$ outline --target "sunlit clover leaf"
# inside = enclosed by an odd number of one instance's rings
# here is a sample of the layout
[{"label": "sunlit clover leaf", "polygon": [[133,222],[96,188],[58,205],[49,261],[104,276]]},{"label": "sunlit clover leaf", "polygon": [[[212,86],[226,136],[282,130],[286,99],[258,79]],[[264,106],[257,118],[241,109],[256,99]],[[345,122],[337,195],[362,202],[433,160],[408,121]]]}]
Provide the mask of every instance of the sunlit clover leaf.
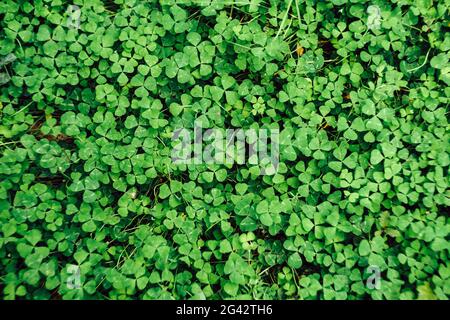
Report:
[{"label": "sunlit clover leaf", "polygon": [[368,99],[366,99],[361,105],[362,112],[368,115],[375,115],[376,111],[375,105],[373,101]]},{"label": "sunlit clover leaf", "polygon": [[327,140],[322,140],[317,137],[313,137],[309,144],[309,149],[314,150],[313,155],[313,157],[318,160],[326,159],[325,158],[325,153],[322,151],[327,151],[331,150],[332,146],[331,142]]},{"label": "sunlit clover leaf", "polygon": [[340,74],[343,75],[350,75],[350,80],[353,82],[359,82],[361,79],[361,74],[363,73],[364,69],[362,65],[356,62],[351,65],[349,63],[345,62],[346,63],[343,63],[340,70]]},{"label": "sunlit clover leaf", "polygon": [[277,201],[273,201],[262,200],[256,207],[256,211],[259,215],[259,218],[262,224],[268,227],[272,226],[272,223],[273,225],[275,219],[278,220],[278,215],[280,211],[280,203]]},{"label": "sunlit clover leaf", "polygon": [[376,165],[380,163],[384,158],[382,154],[378,149],[373,149],[370,156],[370,161],[372,165]]},{"label": "sunlit clover leaf", "polygon": [[170,104],[169,109],[172,115],[176,116],[180,115],[183,111],[184,110],[190,107],[191,107],[192,99],[191,95],[183,94],[181,96],[181,104],[175,102]]},{"label": "sunlit clover leaf", "polygon": [[430,60],[430,64],[433,68],[438,69],[442,69],[448,65],[449,58],[448,58],[447,54],[443,53],[441,53],[435,56]]},{"label": "sunlit clover leaf", "polygon": [[139,125],[137,120],[135,116],[133,115],[131,115],[127,117],[124,123],[124,124],[127,129],[131,129],[138,126]]},{"label": "sunlit clover leaf", "polygon": [[43,50],[45,54],[53,58],[57,55],[59,48],[58,44],[54,41],[52,40],[48,40],[43,46]]},{"label": "sunlit clover leaf", "polygon": [[367,121],[366,126],[367,129],[378,131],[382,131],[380,130],[384,127],[383,126],[381,122],[378,118],[379,117],[375,116],[373,117]]},{"label": "sunlit clover leaf", "polygon": [[15,196],[14,201],[14,205],[17,206],[23,206],[27,208],[33,207],[33,206],[37,204],[37,197],[34,192],[30,191],[18,191]]},{"label": "sunlit clover leaf", "polygon": [[161,186],[159,190],[159,196],[161,199],[165,199],[174,194],[181,191],[182,190],[183,184],[180,182],[175,180],[171,180],[168,185],[167,183],[162,185]]},{"label": "sunlit clover leaf", "polygon": [[36,35],[36,40],[39,41],[46,41],[50,40],[51,35],[50,30],[50,28],[46,25],[44,24],[40,26],[38,31]]},{"label": "sunlit clover leaf", "polygon": [[289,53],[289,47],[287,43],[281,39],[279,38],[270,38],[267,43],[265,49],[268,55],[273,58],[277,60],[283,60],[285,54]]},{"label": "sunlit clover leaf", "polygon": [[195,32],[190,32],[186,37],[187,41],[191,43],[193,46],[197,46],[201,41],[201,35],[199,33]]},{"label": "sunlit clover leaf", "polygon": [[236,91],[230,90],[236,85],[236,81],[231,75],[225,74],[220,77],[221,78],[217,77],[213,80],[216,86],[209,86],[209,93],[211,94],[213,101],[217,101],[222,98],[223,94],[225,94],[226,100],[230,105],[234,105],[239,99],[239,95]]},{"label": "sunlit clover leaf", "polygon": [[301,257],[298,252],[294,252],[296,253],[291,254],[288,259],[288,265],[293,268],[295,269],[299,269],[302,265],[302,261]]},{"label": "sunlit clover leaf", "polygon": [[200,60],[198,56],[198,51],[196,47],[190,46],[186,46],[185,48],[184,46],[183,52],[189,60],[189,65],[191,68],[195,68],[196,67],[200,64]]},{"label": "sunlit clover leaf", "polygon": [[370,254],[371,252],[371,250],[369,242],[367,240],[363,239],[360,243],[358,249],[359,254],[362,256],[366,256]]},{"label": "sunlit clover leaf", "polygon": [[189,57],[187,54],[180,52],[176,52],[172,59],[171,59],[166,62],[166,74],[169,78],[173,78],[177,77],[178,82],[182,84],[189,82],[192,78],[190,72],[185,69],[189,64]]},{"label": "sunlit clover leaf", "polygon": [[192,46],[186,46],[183,51],[189,58],[191,68],[200,66],[195,70],[191,73],[197,78],[204,77],[210,75],[212,72],[212,67],[211,65],[214,59],[215,55],[215,47],[207,41],[196,43],[200,40],[197,33],[190,32],[187,37],[188,41],[194,45]]},{"label": "sunlit clover leaf", "polygon": [[343,144],[342,143],[339,147],[334,149],[333,152],[333,156],[339,161],[330,161],[328,164],[328,166],[332,169],[337,172],[341,171],[343,162],[347,153],[347,149],[345,145]]},{"label": "sunlit clover leaf", "polygon": [[383,153],[386,158],[391,158],[395,156],[397,151],[397,149],[395,145],[391,142],[386,142],[381,144],[381,148]]},{"label": "sunlit clover leaf", "polygon": [[206,171],[201,173],[201,179],[208,183],[212,183],[214,180],[214,176],[218,182],[222,182],[226,180],[227,176],[227,171],[225,168],[221,168],[217,165],[213,166],[212,165],[209,169],[213,171]]},{"label": "sunlit clover leaf", "polygon": [[97,200],[97,196],[95,192],[91,190],[88,190],[86,189],[83,194],[83,201],[87,203],[93,203]]},{"label": "sunlit clover leaf", "polygon": [[226,239],[225,239],[220,242],[219,252],[220,251],[222,253],[230,253],[232,251],[232,247],[230,241]]},{"label": "sunlit clover leaf", "polygon": [[163,106],[160,100],[154,100],[151,105],[150,108],[147,109],[141,114],[142,118],[147,119],[149,122],[152,128],[156,128],[163,127],[169,122],[165,119],[160,118],[161,114],[161,110]]},{"label": "sunlit clover leaf", "polygon": [[290,161],[294,161],[297,157],[297,153],[293,146],[294,132],[295,131],[291,128],[287,128],[280,132],[279,142],[282,147],[281,146],[282,158],[283,158]]},{"label": "sunlit clover leaf", "polygon": [[299,73],[314,73],[319,70],[323,66],[324,62],[324,59],[322,55],[315,55],[312,51],[308,51],[300,57],[296,66],[296,72]]}]

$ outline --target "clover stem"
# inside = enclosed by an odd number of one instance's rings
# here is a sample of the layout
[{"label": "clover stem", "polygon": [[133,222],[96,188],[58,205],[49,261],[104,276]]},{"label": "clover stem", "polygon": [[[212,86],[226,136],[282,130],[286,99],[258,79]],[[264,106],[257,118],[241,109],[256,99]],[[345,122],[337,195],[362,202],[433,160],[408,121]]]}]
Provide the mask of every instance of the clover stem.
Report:
[{"label": "clover stem", "polygon": [[280,35],[281,31],[284,27],[284,25],[285,23],[293,0],[290,0],[287,7],[286,11],[281,23],[280,28],[279,28],[277,33],[275,37],[276,39]]},{"label": "clover stem", "polygon": [[419,66],[415,68],[407,70],[408,72],[412,72],[417,70],[423,67],[427,62],[429,54],[431,50],[431,49],[430,47],[426,54],[424,62]]}]

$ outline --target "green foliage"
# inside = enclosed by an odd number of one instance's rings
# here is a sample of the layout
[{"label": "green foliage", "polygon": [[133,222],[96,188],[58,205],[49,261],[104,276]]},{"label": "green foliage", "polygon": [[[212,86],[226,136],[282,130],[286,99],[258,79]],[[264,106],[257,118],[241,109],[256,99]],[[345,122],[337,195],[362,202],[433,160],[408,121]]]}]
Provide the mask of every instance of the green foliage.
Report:
[{"label": "green foliage", "polygon": [[[59,0],[19,1],[3,0],[0,9],[0,291],[3,299],[214,299],[231,298],[264,299],[446,299],[450,296],[449,221],[449,131],[448,116],[450,69],[449,1],[321,1],[299,0],[200,1],[74,0],[81,9],[79,29],[67,25],[67,4]],[[271,128],[280,129],[280,164],[277,174],[262,176],[254,165],[175,165],[170,159],[172,132],[180,127],[192,128],[198,118],[208,127],[256,129]],[[366,285],[371,265],[380,269],[381,287],[377,290]],[[70,264],[80,269],[80,288],[68,287],[72,274]]]}]

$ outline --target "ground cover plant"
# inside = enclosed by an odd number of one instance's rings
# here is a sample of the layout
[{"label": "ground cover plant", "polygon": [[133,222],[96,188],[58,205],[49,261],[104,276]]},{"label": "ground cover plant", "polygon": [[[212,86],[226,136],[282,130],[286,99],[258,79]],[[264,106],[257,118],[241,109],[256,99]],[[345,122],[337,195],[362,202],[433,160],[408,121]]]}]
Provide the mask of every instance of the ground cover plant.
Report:
[{"label": "ground cover plant", "polygon": [[[448,116],[450,68],[449,0],[414,0],[375,1],[248,0],[222,1],[125,0],[74,0],[72,4],[59,0],[0,0],[0,285],[1,299],[447,299],[450,295],[449,222],[449,131]],[[279,129],[280,133],[280,160],[277,174],[261,176],[258,165],[216,164],[175,165],[170,159],[175,128],[192,128],[196,119],[209,128]]]}]

